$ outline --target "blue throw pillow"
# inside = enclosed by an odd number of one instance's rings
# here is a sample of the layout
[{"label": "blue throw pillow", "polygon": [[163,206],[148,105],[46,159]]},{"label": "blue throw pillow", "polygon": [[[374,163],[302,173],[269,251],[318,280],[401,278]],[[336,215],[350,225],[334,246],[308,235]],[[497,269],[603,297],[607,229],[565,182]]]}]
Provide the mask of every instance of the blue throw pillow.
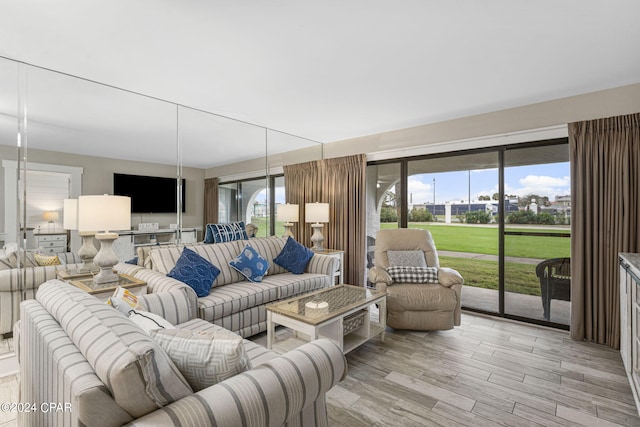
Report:
[{"label": "blue throw pillow", "polygon": [[269,268],[269,262],[264,258],[251,246],[247,245],[235,259],[229,262],[229,265],[252,282],[261,282],[263,277]]},{"label": "blue throw pillow", "polygon": [[184,248],[173,269],[166,275],[184,283],[194,289],[198,297],[208,296],[214,281],[220,273],[219,269],[197,253],[187,248]]},{"label": "blue throw pillow", "polygon": [[295,274],[303,274],[308,263],[314,255],[313,251],[294,240],[292,237],[289,237],[285,245],[279,255],[274,259],[274,263],[286,269]]},{"label": "blue throw pillow", "polygon": [[129,260],[125,261],[125,263],[135,265],[139,264],[138,263],[138,256],[135,256],[135,257]]},{"label": "blue throw pillow", "polygon": [[204,243],[221,243],[238,240],[248,240],[244,222],[243,221],[225,224],[207,224],[206,226]]}]

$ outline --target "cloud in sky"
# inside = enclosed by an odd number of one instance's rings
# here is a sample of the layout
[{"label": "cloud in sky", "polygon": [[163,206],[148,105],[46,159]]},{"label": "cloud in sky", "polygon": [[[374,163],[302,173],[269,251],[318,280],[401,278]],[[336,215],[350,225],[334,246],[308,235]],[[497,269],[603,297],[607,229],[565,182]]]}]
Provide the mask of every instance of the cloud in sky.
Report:
[{"label": "cloud in sky", "polygon": [[522,197],[531,194],[537,194],[541,196],[547,196],[551,201],[558,195],[570,194],[570,177],[566,176],[562,177],[557,177],[533,175],[528,175],[518,180],[519,185],[518,187],[510,186],[507,182],[505,190],[508,194],[515,194]]},{"label": "cloud in sky", "polygon": [[410,177],[408,181],[408,190],[410,202],[412,199],[414,204],[418,204],[425,203],[429,201],[433,201],[433,184],[431,183],[422,182],[419,178],[420,176]]}]

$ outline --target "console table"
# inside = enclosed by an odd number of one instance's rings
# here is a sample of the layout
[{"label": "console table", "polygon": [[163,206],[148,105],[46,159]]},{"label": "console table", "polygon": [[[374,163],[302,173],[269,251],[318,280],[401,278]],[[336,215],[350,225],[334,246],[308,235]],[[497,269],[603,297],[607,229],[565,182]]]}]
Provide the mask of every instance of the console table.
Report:
[{"label": "console table", "polygon": [[[136,256],[136,248],[142,246],[148,246],[168,244],[172,244],[176,243],[177,233],[178,229],[159,229],[155,230],[131,230],[118,232],[119,238],[114,242],[113,247],[115,253],[120,261],[126,261]],[[181,233],[181,243],[193,243],[197,242],[197,230],[194,226],[193,228],[184,228],[180,229]]]}]

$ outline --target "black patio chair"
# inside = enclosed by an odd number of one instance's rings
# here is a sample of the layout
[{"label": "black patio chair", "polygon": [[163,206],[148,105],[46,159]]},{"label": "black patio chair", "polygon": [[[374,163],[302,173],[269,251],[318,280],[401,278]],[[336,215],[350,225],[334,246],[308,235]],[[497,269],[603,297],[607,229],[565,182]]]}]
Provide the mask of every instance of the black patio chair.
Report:
[{"label": "black patio chair", "polygon": [[552,299],[570,301],[571,289],[571,277],[570,258],[556,258],[543,261],[536,266],[536,274],[539,279],[541,292],[544,318],[548,321],[550,320],[550,304]]}]

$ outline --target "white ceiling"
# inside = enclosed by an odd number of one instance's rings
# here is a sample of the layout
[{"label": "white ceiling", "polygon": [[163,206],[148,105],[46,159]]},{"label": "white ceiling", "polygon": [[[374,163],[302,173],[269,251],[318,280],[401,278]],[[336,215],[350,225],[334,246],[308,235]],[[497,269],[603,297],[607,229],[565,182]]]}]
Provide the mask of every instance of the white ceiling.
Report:
[{"label": "white ceiling", "polygon": [[[318,141],[329,142],[534,103],[640,82],[640,0],[492,0],[476,1],[392,0],[258,1],[182,0],[92,1],[0,0],[0,56],[95,81]],[[169,151],[175,160],[176,107],[61,76],[30,68],[28,95],[31,146],[108,156],[125,151],[130,159],[163,162]],[[209,167],[263,155],[265,130],[221,119],[204,118],[202,113],[182,110],[178,116],[185,165]],[[15,98],[0,99],[0,138],[15,131]],[[271,153],[315,144],[271,135]],[[15,83],[13,64],[0,60],[0,78]],[[0,90],[10,93],[10,86],[0,80]]]}]

